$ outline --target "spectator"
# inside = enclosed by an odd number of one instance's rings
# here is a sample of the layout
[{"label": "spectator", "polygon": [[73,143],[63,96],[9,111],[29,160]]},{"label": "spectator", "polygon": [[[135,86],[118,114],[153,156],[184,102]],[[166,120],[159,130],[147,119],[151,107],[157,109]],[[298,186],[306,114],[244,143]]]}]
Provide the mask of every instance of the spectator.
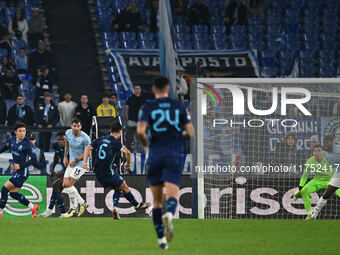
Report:
[{"label": "spectator", "polygon": [[174,16],[186,16],[188,3],[188,0],[171,0],[171,8]]},{"label": "spectator", "polygon": [[44,155],[44,151],[37,147],[36,146],[36,136],[32,133],[28,135],[28,139],[32,142],[35,148],[36,155],[37,157],[37,161],[35,165],[32,165],[28,167],[30,172],[30,174],[46,174],[46,167],[47,163]]},{"label": "spectator", "polygon": [[336,101],[332,101],[329,105],[329,116],[340,116],[340,97],[338,97],[337,96]]},{"label": "spectator", "polygon": [[116,93],[112,93],[110,98],[109,100],[109,104],[111,104],[115,109],[116,116],[119,116],[120,112],[119,106],[117,100],[117,95]]},{"label": "spectator", "polygon": [[8,116],[7,118],[8,124],[9,126],[13,126],[16,122],[16,121],[20,121],[24,123],[29,126],[32,126],[34,123],[34,117],[32,109],[29,106],[25,105],[25,99],[23,95],[18,95],[16,98],[16,104],[11,107],[8,112]]},{"label": "spectator", "polygon": [[154,33],[156,33],[158,30],[157,19],[159,8],[159,1],[157,0],[153,0],[152,3],[151,7],[152,7],[150,15],[150,31]]},{"label": "spectator", "polygon": [[27,41],[28,25],[26,19],[24,19],[23,13],[19,10],[17,10],[12,20],[13,21],[10,21],[8,26],[8,30],[11,35],[13,35],[13,39],[23,39],[26,43],[27,45]]},{"label": "spectator", "polygon": [[229,4],[226,9],[226,12],[224,21],[226,25],[227,34],[229,35],[230,33],[230,29],[231,25],[246,25],[247,23],[247,7],[244,5],[242,0],[235,0],[235,1]]},{"label": "spectator", "polygon": [[36,90],[35,91],[35,104],[37,105],[43,102],[44,102],[44,96],[45,92],[48,92],[52,94],[54,81],[50,75],[49,74],[49,70],[47,67],[43,66],[37,69],[37,75],[35,75],[33,80],[32,82],[35,86]]},{"label": "spectator", "polygon": [[115,107],[109,104],[109,98],[111,98],[107,95],[104,95],[102,99],[102,104],[98,106],[96,110],[97,112],[97,116],[100,117],[105,117],[110,116],[114,117],[116,116]]},{"label": "spectator", "polygon": [[183,67],[179,66],[176,71],[177,71],[176,80],[176,87],[178,99],[183,102],[186,95],[188,91],[188,87],[185,79],[184,78],[184,71],[185,71]]},{"label": "spectator", "polygon": [[18,88],[21,83],[20,79],[14,73],[12,69],[8,69],[4,72],[6,73],[0,77],[0,83],[1,91],[3,98],[3,99],[8,100],[16,100],[16,99],[18,92]]},{"label": "spectator", "polygon": [[288,132],[285,136],[283,141],[277,145],[277,146],[272,159],[274,164],[277,165],[302,165],[305,163],[307,154],[297,152],[297,144],[298,140],[297,136],[295,132]]},{"label": "spectator", "polygon": [[13,70],[13,67],[11,62],[7,56],[2,56],[1,61],[0,65],[1,63],[0,69],[1,75],[4,75],[5,74],[7,69],[9,69]]},{"label": "spectator", "polygon": [[311,135],[310,142],[310,157],[313,153],[313,147],[317,144],[319,144],[319,140],[318,135],[313,135],[312,137]]},{"label": "spectator", "polygon": [[88,103],[88,96],[85,94],[84,93],[81,97],[80,102],[81,100],[81,104],[76,107],[75,113],[77,118],[80,119],[82,127],[82,131],[83,131],[89,135],[92,123],[92,117],[95,116],[95,112],[93,107],[92,105]]},{"label": "spectator", "polygon": [[209,25],[209,10],[207,6],[203,4],[202,0],[196,0],[194,4],[190,7],[189,12],[189,24],[192,25]]},{"label": "spectator", "polygon": [[43,66],[47,67],[50,71],[50,72],[54,73],[55,71],[55,67],[53,58],[52,53],[48,50],[46,48],[45,43],[43,40],[39,40],[37,45],[37,49],[30,55],[30,62],[29,69],[30,67],[30,72],[34,74],[37,72],[37,69]]},{"label": "spectator", "polygon": [[126,9],[123,10],[117,17],[113,22],[113,29],[118,32],[127,31],[138,32],[139,30],[139,25],[141,25],[141,16],[139,12],[137,10],[137,4],[135,1],[131,1]]},{"label": "spectator", "polygon": [[9,33],[7,28],[1,25],[0,26],[0,48],[8,49],[7,50],[8,54],[10,54],[13,47],[11,41],[12,37]]},{"label": "spectator", "polygon": [[259,16],[263,18],[264,18],[264,4],[263,0],[249,0],[247,5],[247,9],[249,16]]},{"label": "spectator", "polygon": [[67,91],[64,95],[64,101],[58,104],[58,108],[60,116],[60,122],[61,126],[71,127],[72,118],[74,117],[76,106],[77,108],[77,103],[71,101],[72,97],[71,92]]},{"label": "spectator", "polygon": [[43,18],[40,14],[39,12],[39,8],[32,8],[32,17],[28,22],[28,26],[29,28],[28,39],[33,42],[31,43],[36,46],[39,40],[44,40],[44,34],[43,34],[45,23]]},{"label": "spectator", "polygon": [[19,53],[16,57],[15,55],[15,64],[17,72],[18,73],[27,73],[28,71],[28,56],[26,54],[25,48],[20,48]]},{"label": "spectator", "polygon": [[136,140],[137,138],[136,130],[137,128],[138,115],[140,107],[146,102],[146,97],[142,94],[142,90],[140,85],[134,85],[134,94],[130,97],[128,99],[126,103],[125,110],[125,119],[127,128],[126,139],[126,144],[127,148],[131,151],[134,151],[133,147],[136,142],[137,142],[137,150],[140,152],[144,151],[143,150],[142,145]]},{"label": "spectator", "polygon": [[[52,101],[52,96],[50,92],[45,92],[44,95],[44,102],[38,105],[35,110],[35,120],[36,124],[39,129],[44,128],[50,129],[56,126],[59,121],[59,112],[57,107]],[[49,151],[51,138],[51,132],[40,132],[39,135],[39,146],[42,150],[46,152]]]}]

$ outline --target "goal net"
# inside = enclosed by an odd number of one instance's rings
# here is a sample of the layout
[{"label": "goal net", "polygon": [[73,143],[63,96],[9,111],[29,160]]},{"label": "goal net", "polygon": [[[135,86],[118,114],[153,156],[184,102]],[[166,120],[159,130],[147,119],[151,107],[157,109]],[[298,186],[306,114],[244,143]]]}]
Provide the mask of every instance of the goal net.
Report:
[{"label": "goal net", "polygon": [[[298,190],[299,182],[304,170],[306,161],[312,156],[312,146],[323,143],[323,136],[332,136],[334,144],[340,144],[340,79],[253,79],[201,78],[193,81],[191,87],[191,110],[193,122],[197,133],[191,147],[191,151],[193,159],[192,172],[194,186],[194,205],[193,210],[197,212],[198,218],[254,218],[277,219],[301,219],[308,215],[301,197],[294,201],[293,194]],[[340,199],[334,194],[318,217],[322,219],[340,219]],[[324,190],[310,195],[311,205],[313,209]],[[311,171],[308,182],[313,178],[313,171]]]}]

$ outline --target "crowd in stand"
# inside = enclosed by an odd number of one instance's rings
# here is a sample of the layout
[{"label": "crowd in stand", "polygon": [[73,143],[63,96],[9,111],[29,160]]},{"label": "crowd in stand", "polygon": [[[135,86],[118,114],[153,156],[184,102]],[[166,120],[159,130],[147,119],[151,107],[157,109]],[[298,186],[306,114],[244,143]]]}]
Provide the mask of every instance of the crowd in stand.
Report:
[{"label": "crowd in stand", "polygon": [[[129,32],[127,31],[137,32],[146,31],[157,32],[157,18],[159,6],[159,0],[151,0],[150,2],[151,12],[150,13],[147,27],[143,24],[141,15],[138,10],[137,1],[130,1],[129,5],[117,15],[113,21],[112,27],[114,31],[121,32]],[[264,5],[263,0],[226,0],[224,4],[226,5],[224,22],[229,32],[231,25],[247,25],[247,16],[264,16]],[[190,26],[197,25],[209,25],[210,23],[209,7],[203,3],[203,0],[197,0],[189,7],[189,0],[171,0],[171,7],[173,16],[184,18]]]}]

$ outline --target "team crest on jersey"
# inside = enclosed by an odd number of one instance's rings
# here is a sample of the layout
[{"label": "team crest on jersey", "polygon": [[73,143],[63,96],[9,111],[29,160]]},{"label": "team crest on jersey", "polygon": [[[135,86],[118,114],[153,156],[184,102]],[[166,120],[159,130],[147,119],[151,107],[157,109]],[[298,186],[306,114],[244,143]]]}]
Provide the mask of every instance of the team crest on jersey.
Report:
[{"label": "team crest on jersey", "polygon": [[21,144],[18,148],[19,151],[22,151],[22,146]]}]

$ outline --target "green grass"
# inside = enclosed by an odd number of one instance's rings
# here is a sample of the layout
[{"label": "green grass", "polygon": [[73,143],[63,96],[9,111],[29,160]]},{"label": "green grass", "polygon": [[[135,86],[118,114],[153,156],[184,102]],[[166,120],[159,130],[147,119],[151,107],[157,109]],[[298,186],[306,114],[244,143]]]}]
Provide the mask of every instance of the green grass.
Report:
[{"label": "green grass", "polygon": [[114,221],[110,218],[74,218],[68,219],[50,218],[46,219],[38,218],[34,219],[26,218],[1,218],[0,223],[0,254],[32,254],[37,255],[44,254],[51,255],[55,254],[62,255],[90,254],[94,255],[117,254],[123,255],[128,254],[182,254],[203,254],[207,255],[214,254],[269,254],[273,255],[280,254],[340,254],[340,221],[314,221],[278,220],[203,220],[183,219],[174,221],[175,233],[175,238],[167,251],[163,251],[158,248],[156,238],[151,219],[124,218],[119,221]]}]

